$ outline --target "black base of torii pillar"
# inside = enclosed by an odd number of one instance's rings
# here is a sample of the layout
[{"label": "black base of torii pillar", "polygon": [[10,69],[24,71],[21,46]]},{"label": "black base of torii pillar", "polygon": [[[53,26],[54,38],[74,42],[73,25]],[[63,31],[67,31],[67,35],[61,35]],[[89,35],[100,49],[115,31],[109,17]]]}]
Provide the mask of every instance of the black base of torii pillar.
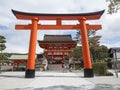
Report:
[{"label": "black base of torii pillar", "polygon": [[25,73],[25,78],[34,78],[35,76],[35,70],[33,70],[27,69]]},{"label": "black base of torii pillar", "polygon": [[94,74],[93,69],[84,69],[84,77],[94,77]]}]

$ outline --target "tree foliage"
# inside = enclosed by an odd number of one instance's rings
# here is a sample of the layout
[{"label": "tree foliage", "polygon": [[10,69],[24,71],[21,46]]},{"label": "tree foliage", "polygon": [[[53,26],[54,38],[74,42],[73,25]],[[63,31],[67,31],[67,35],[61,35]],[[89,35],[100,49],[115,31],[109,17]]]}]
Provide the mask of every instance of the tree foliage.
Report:
[{"label": "tree foliage", "polygon": [[6,46],[5,47],[6,39],[5,37],[0,35],[0,51],[3,52],[1,51],[5,50]]},{"label": "tree foliage", "polygon": [[120,0],[107,0],[105,1],[109,2],[108,9],[108,13],[110,14],[117,13],[120,9]]},{"label": "tree foliage", "polygon": [[80,46],[76,46],[73,50],[71,54],[71,56],[77,59],[82,59],[82,47]]},{"label": "tree foliage", "polygon": [[[75,40],[76,38],[78,42],[79,43],[81,44],[81,33],[79,29],[76,34]],[[95,35],[96,33],[96,31],[94,30],[88,30],[87,33],[88,34],[88,38]]]},{"label": "tree foliage", "polygon": [[101,45],[99,51],[98,56],[99,54],[98,58],[99,60],[103,60],[107,58],[108,56],[108,50],[107,46],[103,45]]},{"label": "tree foliage", "polygon": [[108,56],[108,50],[107,46],[101,45],[100,44],[100,40],[101,36],[94,36],[89,39],[89,43],[90,47],[91,57],[93,61],[99,60],[103,60],[107,58]]},{"label": "tree foliage", "polygon": [[6,44],[6,38],[5,37],[0,35],[0,52],[1,50],[0,56],[0,60],[4,60],[8,58],[7,57],[8,55],[4,53],[1,52],[6,49],[5,42]]},{"label": "tree foliage", "polygon": [[100,47],[100,41],[99,41],[101,37],[102,36],[94,36],[89,38],[89,43],[90,49],[92,60],[96,60],[96,56],[98,51],[99,51]]},{"label": "tree foliage", "polygon": [[95,50],[92,51],[91,49],[91,56],[93,60],[94,61],[99,60],[97,61],[101,60],[104,61],[108,56],[108,50],[107,46],[101,45],[94,51]]},{"label": "tree foliage", "polygon": [[1,53],[0,56],[0,60],[8,60],[8,57],[12,56],[10,55],[12,54],[5,53]]},{"label": "tree foliage", "polygon": [[[101,36],[96,36],[95,33],[96,35],[96,31],[88,31],[88,36],[90,51],[91,55],[91,59],[94,61],[99,60],[105,60],[103,59],[107,58],[108,54],[107,51],[108,53],[108,48],[106,46],[102,45],[100,45],[100,42]],[[75,47],[75,50],[74,48],[72,54],[75,58],[76,57],[82,58],[82,47],[77,47],[79,46]],[[81,38],[81,35],[79,34],[81,34],[79,30],[76,35],[77,38],[76,39]],[[82,39],[78,39],[80,40]],[[82,41],[78,41],[80,42]]]}]

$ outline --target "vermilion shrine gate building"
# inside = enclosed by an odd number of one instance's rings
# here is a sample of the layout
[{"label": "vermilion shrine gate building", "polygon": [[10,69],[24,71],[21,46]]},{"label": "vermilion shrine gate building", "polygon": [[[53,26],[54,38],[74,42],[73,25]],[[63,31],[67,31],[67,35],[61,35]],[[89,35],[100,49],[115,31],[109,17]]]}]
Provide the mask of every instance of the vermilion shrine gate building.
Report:
[{"label": "vermilion shrine gate building", "polygon": [[[82,13],[66,14],[53,14],[37,13],[33,13],[23,12],[12,10],[13,14],[15,15],[17,19],[27,20],[31,20],[31,24],[25,25],[16,25],[15,29],[30,30],[31,30],[30,41],[29,48],[29,52],[27,64],[27,69],[25,75],[26,78],[34,78],[35,76],[35,59],[36,49],[37,33],[38,29],[43,30],[80,30],[81,34],[82,46],[82,50],[84,62],[84,77],[93,77],[93,72],[91,60],[90,55],[89,46],[88,41],[87,30],[95,30],[102,29],[101,25],[90,25],[86,23],[86,20],[95,20],[100,19],[100,18],[104,12],[104,10],[96,12],[88,13]],[[49,24],[46,25],[40,24],[37,22],[41,20],[46,20],[50,21],[52,20],[56,21],[56,24],[53,25]],[[76,20],[80,23],[72,25],[71,24],[67,25],[65,25],[61,22],[64,20],[68,21],[72,20]]]},{"label": "vermilion shrine gate building", "polygon": [[69,61],[70,54],[73,48],[76,46],[77,42],[78,41],[73,41],[71,35],[45,35],[43,41],[39,41],[38,39],[39,46],[44,49],[44,52],[46,57],[48,61],[48,62],[55,63],[64,63],[64,60],[68,60]]}]

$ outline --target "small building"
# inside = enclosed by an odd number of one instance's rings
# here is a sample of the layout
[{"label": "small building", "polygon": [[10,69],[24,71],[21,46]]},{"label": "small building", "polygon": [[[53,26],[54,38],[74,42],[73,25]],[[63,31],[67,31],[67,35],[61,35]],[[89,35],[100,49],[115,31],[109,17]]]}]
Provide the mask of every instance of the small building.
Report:
[{"label": "small building", "polygon": [[114,48],[110,48],[109,51],[110,60],[112,64],[112,68],[114,69],[118,69],[116,70],[120,71],[120,47],[112,47]]},{"label": "small building", "polygon": [[10,58],[8,59],[11,61],[13,65],[13,70],[25,70],[26,68],[28,58],[28,54],[12,54]]},{"label": "small building", "polygon": [[[8,59],[12,62],[13,66],[13,70],[20,70],[21,71],[26,70],[26,67],[28,58],[28,54],[12,54],[10,58]],[[40,70],[45,69],[46,71],[47,65],[47,61],[45,57],[44,58],[44,54],[38,54],[34,57],[36,57],[36,62],[35,66],[36,70]]]}]

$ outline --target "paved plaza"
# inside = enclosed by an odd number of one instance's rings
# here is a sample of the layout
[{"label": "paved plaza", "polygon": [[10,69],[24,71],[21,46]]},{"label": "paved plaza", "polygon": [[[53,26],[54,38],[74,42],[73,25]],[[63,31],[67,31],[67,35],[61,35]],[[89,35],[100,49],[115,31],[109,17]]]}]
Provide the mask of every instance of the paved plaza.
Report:
[{"label": "paved plaza", "polygon": [[84,78],[83,76],[83,72],[69,72],[65,73],[59,72],[36,72],[36,77],[34,78],[24,78],[25,72],[2,72],[0,75],[0,90],[120,90],[120,74],[118,79],[114,76],[96,76],[93,78]]}]

